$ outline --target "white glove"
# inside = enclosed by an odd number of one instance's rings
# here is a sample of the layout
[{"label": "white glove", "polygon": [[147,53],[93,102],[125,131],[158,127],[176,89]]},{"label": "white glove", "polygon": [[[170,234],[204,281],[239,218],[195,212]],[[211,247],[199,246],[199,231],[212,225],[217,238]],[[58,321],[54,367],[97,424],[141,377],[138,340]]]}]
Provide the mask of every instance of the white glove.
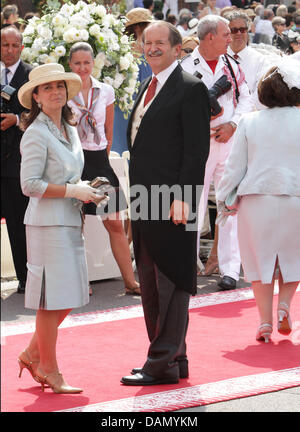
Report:
[{"label": "white glove", "polygon": [[218,214],[215,224],[223,226],[227,220],[228,216],[234,216],[237,214],[237,210],[236,209],[232,210],[229,210],[226,206],[224,202],[218,201],[217,204],[217,208]]},{"label": "white glove", "polygon": [[75,198],[79,200],[84,202],[88,202],[92,201],[99,200],[99,196],[97,194],[97,189],[93,188],[84,182],[82,182],[75,184],[71,184],[67,183],[66,186],[65,198]]}]

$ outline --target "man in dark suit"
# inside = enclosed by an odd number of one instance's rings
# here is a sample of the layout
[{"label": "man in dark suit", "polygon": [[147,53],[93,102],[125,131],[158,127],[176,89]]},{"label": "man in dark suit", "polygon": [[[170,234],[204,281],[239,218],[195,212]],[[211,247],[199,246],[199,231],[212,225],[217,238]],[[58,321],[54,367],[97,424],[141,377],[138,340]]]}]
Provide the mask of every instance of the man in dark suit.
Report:
[{"label": "man in dark suit", "polygon": [[18,126],[20,119],[20,114],[25,110],[18,101],[17,94],[18,90],[28,79],[28,74],[32,68],[19,59],[23,48],[22,40],[22,36],[18,29],[13,26],[6,27],[1,30],[1,59],[2,63],[1,90],[5,92],[5,84],[15,89],[9,100],[1,97],[1,218],[5,217],[9,237],[16,274],[19,281],[18,292],[24,294],[27,274],[26,261],[27,263],[26,247],[25,228],[23,221],[28,202],[28,198],[23,195],[20,186],[20,142],[22,133]]},{"label": "man in dark suit", "polygon": [[[190,294],[195,295],[197,288],[196,269],[196,259],[197,223],[192,224],[193,214],[197,215],[197,207],[204,179],[205,165],[209,152],[210,126],[210,106],[207,89],[201,81],[182,70],[177,61],[181,47],[181,35],[172,24],[162,21],[150,24],[144,32],[144,53],[154,75],[143,82],[135,103],[128,127],[128,144],[130,151],[130,165],[129,170],[131,190],[141,190],[140,196],[146,196],[137,207],[141,210],[139,216],[135,210],[135,202],[132,198],[131,214],[134,248],[141,289],[144,314],[150,344],[147,359],[142,368],[134,368],[129,376],[124,376],[121,381],[124,385],[148,385],[177,383],[180,378],[188,378],[188,364],[185,339],[188,323],[188,310]],[[169,204],[166,211],[165,205],[169,201],[164,197],[160,197],[160,206],[156,206],[158,188],[171,189]]]}]

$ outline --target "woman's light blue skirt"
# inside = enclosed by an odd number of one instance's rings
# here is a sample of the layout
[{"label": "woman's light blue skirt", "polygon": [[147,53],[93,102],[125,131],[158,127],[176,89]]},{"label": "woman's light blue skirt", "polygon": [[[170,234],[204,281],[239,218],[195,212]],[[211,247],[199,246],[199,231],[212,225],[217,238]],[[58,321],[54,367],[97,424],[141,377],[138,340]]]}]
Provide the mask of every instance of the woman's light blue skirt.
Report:
[{"label": "woman's light blue skirt", "polygon": [[70,309],[83,306],[89,302],[87,265],[84,244],[84,240],[81,227],[74,226],[34,226],[26,225],[27,252],[27,262],[28,272],[25,291],[25,307],[31,309],[59,310]]}]

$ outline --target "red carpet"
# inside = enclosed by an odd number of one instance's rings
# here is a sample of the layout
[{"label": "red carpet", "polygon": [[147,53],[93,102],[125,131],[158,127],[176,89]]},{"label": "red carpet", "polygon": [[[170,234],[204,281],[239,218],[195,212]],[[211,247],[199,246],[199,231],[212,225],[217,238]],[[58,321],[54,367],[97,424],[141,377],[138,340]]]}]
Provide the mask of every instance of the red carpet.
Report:
[{"label": "red carpet", "polygon": [[[22,379],[18,378],[17,356],[26,346],[31,336],[28,330],[28,324],[2,325],[2,411],[11,412],[21,411],[30,412],[42,412],[66,410],[71,411],[116,411],[167,411],[241,397],[300,385],[300,292],[296,293],[291,312],[294,325],[294,330],[289,337],[281,336],[275,328],[271,344],[263,344],[254,340],[258,321],[257,309],[250,290],[246,288],[224,293],[217,293],[191,298],[190,321],[188,336],[188,355],[190,363],[190,378],[181,380],[179,384],[147,387],[129,387],[121,385],[120,378],[124,375],[128,375],[132,367],[142,366],[146,356],[148,344],[144,322],[140,306],[136,306],[108,311],[70,316],[69,321],[64,322],[66,327],[59,330],[58,349],[58,357],[61,371],[70,384],[84,389],[83,393],[76,395],[57,395],[47,388],[43,394],[38,384],[34,382],[27,370],[23,371]],[[275,296],[274,309],[277,304],[277,296]]]}]

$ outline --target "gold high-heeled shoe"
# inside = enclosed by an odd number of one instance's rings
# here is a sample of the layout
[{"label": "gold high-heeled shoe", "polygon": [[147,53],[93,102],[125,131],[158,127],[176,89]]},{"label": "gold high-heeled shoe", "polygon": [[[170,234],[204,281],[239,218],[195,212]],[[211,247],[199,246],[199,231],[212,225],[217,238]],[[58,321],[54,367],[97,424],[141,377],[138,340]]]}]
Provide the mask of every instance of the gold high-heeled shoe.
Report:
[{"label": "gold high-heeled shoe", "polygon": [[268,323],[264,323],[260,325],[257,332],[256,339],[258,341],[263,341],[267,344],[270,340],[271,334],[273,330],[272,325]]},{"label": "gold high-heeled shoe", "polygon": [[[41,385],[42,391],[44,391],[45,385],[47,385],[51,388],[54,393],[61,394],[72,394],[81,393],[83,390],[80,388],[72,387],[65,383],[62,377],[62,375],[59,371],[55,371],[46,375],[43,373],[38,373],[43,371],[40,368],[37,372],[36,378]],[[48,378],[53,376],[57,378],[52,382],[49,380],[50,379]],[[61,381],[62,379],[63,383],[60,383],[56,381]]]},{"label": "gold high-heeled shoe", "polygon": [[282,334],[287,335],[291,333],[292,329],[292,324],[291,319],[289,313],[289,309],[288,305],[284,302],[279,302],[277,311],[278,317],[278,332]]},{"label": "gold high-heeled shoe", "polygon": [[24,368],[26,368],[30,373],[33,379],[38,382],[35,372],[33,369],[33,364],[35,363],[39,364],[39,360],[31,360],[31,359],[28,353],[27,349],[26,349],[19,355],[18,360],[19,365],[20,369],[19,376],[20,379]]},{"label": "gold high-heeled shoe", "polygon": [[200,273],[201,276],[209,276],[213,274],[217,274],[219,273],[218,260],[217,255],[210,255],[206,263],[204,270],[203,269]]}]

